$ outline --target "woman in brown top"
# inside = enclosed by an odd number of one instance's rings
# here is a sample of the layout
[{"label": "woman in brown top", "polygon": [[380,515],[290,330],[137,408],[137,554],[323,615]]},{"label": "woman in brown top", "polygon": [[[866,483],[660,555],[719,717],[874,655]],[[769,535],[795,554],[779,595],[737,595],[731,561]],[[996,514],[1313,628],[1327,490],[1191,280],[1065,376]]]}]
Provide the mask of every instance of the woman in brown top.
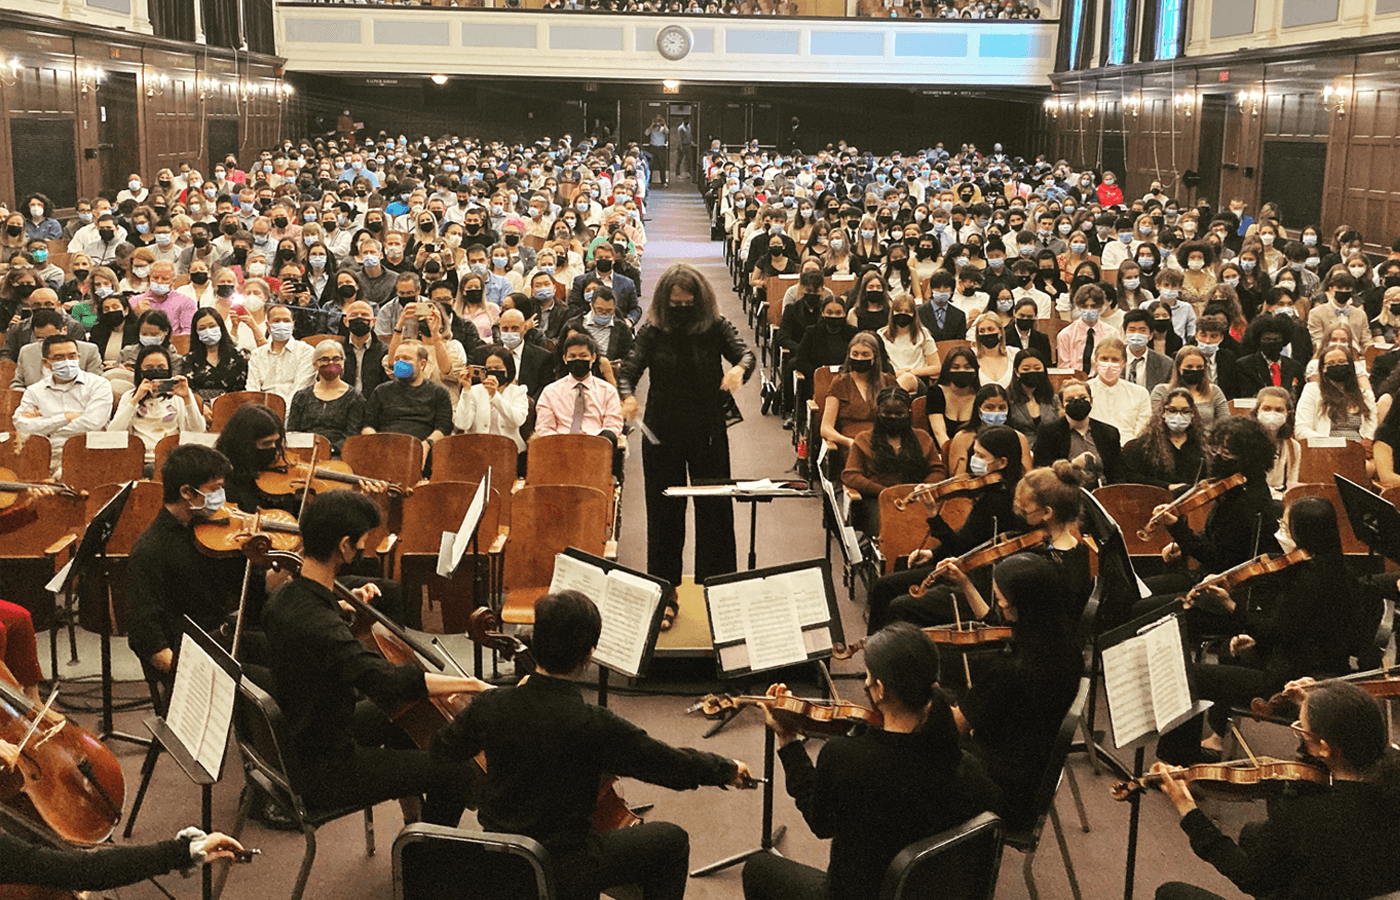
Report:
[{"label": "woman in brown top", "polygon": [[939,482],[948,476],[937,445],[929,433],[912,428],[912,398],[902,387],[886,387],[879,392],[876,405],[877,413],[873,428],[856,436],[848,454],[842,480],[852,500],[851,521],[856,530],[873,535],[879,532],[879,495],[882,490],[896,485]]},{"label": "woman in brown top", "polygon": [[854,442],[854,436],[871,428],[874,422],[878,394],[882,389],[896,384],[894,373],[887,360],[882,341],[873,332],[860,332],[852,338],[841,373],[831,383],[825,403],[820,431],[822,439],[833,442],[839,449],[848,450]]}]

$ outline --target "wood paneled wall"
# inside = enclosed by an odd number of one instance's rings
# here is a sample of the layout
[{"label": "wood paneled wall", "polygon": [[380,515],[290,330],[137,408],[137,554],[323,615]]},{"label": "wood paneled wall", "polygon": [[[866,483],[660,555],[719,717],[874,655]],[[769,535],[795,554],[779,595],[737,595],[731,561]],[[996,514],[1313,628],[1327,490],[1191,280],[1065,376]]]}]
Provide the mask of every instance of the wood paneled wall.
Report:
[{"label": "wood paneled wall", "polygon": [[[1395,50],[1357,55],[1339,51],[1311,60],[1249,61],[1223,69],[1220,64],[1191,66],[1191,60],[1177,60],[1174,72],[1145,69],[1088,71],[1057,79],[1055,99],[1067,102],[1041,111],[1035,131],[1044,135],[1043,151],[1053,158],[1063,158],[1077,166],[1102,167],[1106,148],[1121,140],[1127,165],[1120,175],[1127,196],[1142,196],[1154,179],[1184,203],[1196,203],[1198,191],[1187,189],[1180,178],[1188,170],[1203,171],[1212,164],[1220,166],[1220,196],[1203,198],[1215,205],[1238,195],[1254,210],[1272,198],[1259,195],[1265,144],[1282,141],[1323,145],[1327,149],[1321,223],[1325,233],[1343,223],[1360,229],[1370,249],[1383,252],[1400,234],[1400,83],[1400,55]],[[1202,160],[1201,99],[1212,94],[1227,95],[1221,160]],[[1348,95],[1343,107],[1324,99],[1324,87],[1344,88]],[[1183,95],[1194,97],[1191,116],[1175,99]],[[1080,103],[1089,98],[1096,100],[1093,116],[1081,111]],[[1257,106],[1252,99],[1239,100],[1241,92],[1262,94]]]},{"label": "wood paneled wall", "polygon": [[[75,121],[78,196],[94,197],[104,190],[120,190],[121,184],[103,184],[98,145],[99,110],[95,91],[83,73],[95,69],[136,75],[139,154],[142,176],[153,183],[158,169],[186,162],[202,172],[208,161],[208,121],[233,118],[239,122],[240,157],[248,157],[280,141],[288,124],[302,121],[295,99],[278,103],[275,87],[279,61],[275,59],[224,56],[202,45],[188,45],[188,51],[171,49],[171,42],[143,43],[141,35],[123,35],[121,45],[78,33],[51,33],[0,26],[0,58],[20,60],[21,66],[13,86],[0,82],[0,196],[13,204],[15,191],[10,129],[11,120],[24,117],[67,118]],[[258,88],[245,100],[229,80],[248,80]],[[200,90],[209,78],[217,79],[212,90]]]}]

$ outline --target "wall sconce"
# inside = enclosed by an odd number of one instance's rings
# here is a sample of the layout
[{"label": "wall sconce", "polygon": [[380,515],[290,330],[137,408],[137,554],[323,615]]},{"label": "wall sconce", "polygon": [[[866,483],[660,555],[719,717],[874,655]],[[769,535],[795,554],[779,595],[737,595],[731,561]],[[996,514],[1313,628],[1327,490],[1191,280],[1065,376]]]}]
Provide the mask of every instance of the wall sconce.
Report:
[{"label": "wall sconce", "polygon": [[281,82],[276,86],[275,90],[277,102],[281,104],[285,102],[289,102],[294,92],[293,86],[285,82]]},{"label": "wall sconce", "polygon": [[1128,114],[1135,118],[1139,117],[1141,109],[1141,97],[1137,94],[1132,94],[1127,97],[1125,101],[1125,108]]},{"label": "wall sconce", "polygon": [[1043,104],[1045,112],[1053,119],[1058,119],[1059,113],[1059,102],[1053,98],[1047,98]]},{"label": "wall sconce", "polygon": [[1081,115],[1092,118],[1097,109],[1097,102],[1095,98],[1090,97],[1081,100],[1078,106]]},{"label": "wall sconce", "polygon": [[7,87],[12,87],[18,82],[18,72],[21,67],[18,59],[12,58],[5,64],[0,67],[0,85]]},{"label": "wall sconce", "polygon": [[1253,116],[1259,116],[1264,93],[1258,89],[1247,90],[1238,93],[1238,102],[1239,108],[1243,111],[1248,109]]},{"label": "wall sconce", "polygon": [[1188,119],[1193,115],[1195,103],[1195,96],[1193,91],[1184,91],[1174,96],[1173,101],[1173,106],[1176,111],[1183,112]]},{"label": "wall sconce", "polygon": [[147,97],[153,97],[162,96],[169,84],[169,78],[162,73],[146,77]]},{"label": "wall sconce", "polygon": [[81,94],[85,95],[92,91],[96,90],[103,76],[103,71],[99,68],[89,66],[79,69],[78,74],[78,81]]},{"label": "wall sconce", "polygon": [[255,95],[256,91],[255,85],[250,81],[245,79],[235,81],[235,85],[238,90],[240,101],[245,104]]},{"label": "wall sconce", "polygon": [[1334,112],[1339,116],[1346,116],[1346,104],[1349,98],[1349,89],[1344,85],[1327,85],[1323,91],[1323,106],[1330,112]]},{"label": "wall sconce", "polygon": [[206,102],[211,95],[215,86],[211,77],[202,73],[197,73],[195,79],[195,92],[197,97],[200,102]]}]

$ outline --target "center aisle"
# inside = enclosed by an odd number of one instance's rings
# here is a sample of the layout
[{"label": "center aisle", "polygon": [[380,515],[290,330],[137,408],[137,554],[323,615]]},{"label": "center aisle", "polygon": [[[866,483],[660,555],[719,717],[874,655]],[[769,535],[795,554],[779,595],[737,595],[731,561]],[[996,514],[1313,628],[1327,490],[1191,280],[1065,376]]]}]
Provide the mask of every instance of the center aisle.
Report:
[{"label": "center aisle", "polygon": [[[668,190],[652,192],[648,201],[647,242],[642,262],[643,294],[649,307],[655,283],[668,266],[681,261],[695,266],[708,278],[718,297],[721,313],[735,325],[744,341],[756,351],[754,337],[732,285],[721,243],[709,239],[709,222],[703,198],[688,184],[680,183]],[[760,374],[758,370],[736,396],[745,421],[729,429],[732,474],[736,479],[793,478],[794,454],[790,432],[783,429],[777,415],[761,416]],[[757,564],[760,568],[825,555],[820,501],[814,500],[783,500],[759,505],[757,527]],[[642,571],[646,568],[645,496],[641,460],[641,435],[630,435],[623,506],[623,524],[619,546],[619,562]],[[749,505],[736,503],[735,522],[739,567],[745,567],[749,543]],[[689,576],[693,571],[694,512],[687,516],[687,539],[684,570]],[[863,618],[855,612],[856,638],[864,634]],[[645,409],[646,378],[638,395]],[[845,609],[843,615],[849,629],[851,610]],[[840,569],[835,574],[839,588]]]}]

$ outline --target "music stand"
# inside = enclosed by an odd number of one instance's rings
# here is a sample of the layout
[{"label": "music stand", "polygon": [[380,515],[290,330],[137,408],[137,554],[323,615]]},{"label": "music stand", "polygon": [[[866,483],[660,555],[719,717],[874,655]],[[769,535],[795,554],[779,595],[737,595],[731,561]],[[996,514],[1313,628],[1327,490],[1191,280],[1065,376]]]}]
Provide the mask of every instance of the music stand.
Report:
[{"label": "music stand", "polygon": [[[117,492],[94,516],[87,526],[83,536],[66,569],[50,583],[50,588],[58,583],[55,593],[72,588],[73,581],[91,566],[96,565],[100,570],[103,585],[110,585],[106,547],[115,531],[136,482],[128,481]],[[103,603],[102,623],[103,627],[100,636],[102,692],[102,708],[99,732],[100,740],[120,740],[148,747],[151,739],[115,731],[113,724],[113,706],[111,644],[111,631],[112,627],[110,593],[109,587]]]},{"label": "music stand", "polygon": [[1338,474],[1334,474],[1333,478],[1338,488],[1348,519],[1357,538],[1367,545],[1370,550],[1394,562],[1400,562],[1400,510],[1380,496]]}]

